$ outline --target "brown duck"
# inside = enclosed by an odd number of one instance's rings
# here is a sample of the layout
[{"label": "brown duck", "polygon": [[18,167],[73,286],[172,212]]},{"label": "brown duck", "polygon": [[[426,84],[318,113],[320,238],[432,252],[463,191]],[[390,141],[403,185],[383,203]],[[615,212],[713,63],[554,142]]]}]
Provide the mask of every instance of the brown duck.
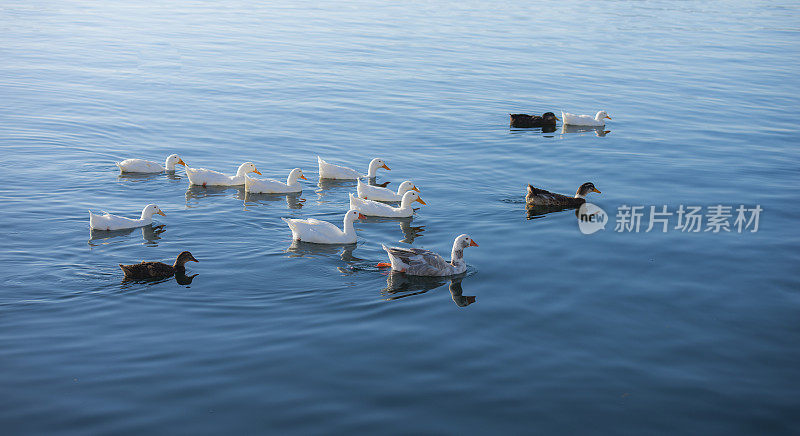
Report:
[{"label": "brown duck", "polygon": [[520,114],[510,114],[510,126],[514,128],[546,127],[550,126],[554,127],[559,120],[553,112],[546,112],[540,116],[536,115]]},{"label": "brown duck", "polygon": [[529,184],[527,188],[526,203],[527,207],[544,206],[553,206],[578,207],[586,202],[585,198],[590,192],[601,193],[590,181],[581,185],[576,192],[575,196],[571,197],[541,189],[536,188]]},{"label": "brown duck", "polygon": [[167,278],[175,274],[185,274],[185,263],[189,261],[198,262],[189,251],[183,251],[178,255],[174,264],[170,265],[160,262],[142,262],[137,264],[127,265],[119,264],[125,275],[125,279]]}]

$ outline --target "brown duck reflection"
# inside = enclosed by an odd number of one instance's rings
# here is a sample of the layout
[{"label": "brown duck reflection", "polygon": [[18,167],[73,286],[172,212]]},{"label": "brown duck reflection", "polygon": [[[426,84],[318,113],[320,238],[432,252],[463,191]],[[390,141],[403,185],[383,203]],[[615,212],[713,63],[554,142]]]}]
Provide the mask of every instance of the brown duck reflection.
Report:
[{"label": "brown duck reflection", "polygon": [[438,288],[449,282],[449,291],[452,299],[455,304],[460,307],[465,307],[476,302],[476,296],[463,296],[462,282],[467,273],[449,277],[431,277],[413,276],[407,275],[401,272],[393,271],[387,275],[387,287],[380,291],[387,301],[409,297],[426,293],[431,290]]},{"label": "brown duck reflection", "polygon": [[186,272],[177,272],[171,277],[163,278],[133,279],[123,278],[122,281],[123,289],[127,289],[134,284],[157,284],[169,281],[174,278],[177,284],[184,286],[191,285],[193,281],[199,274],[186,275]]}]

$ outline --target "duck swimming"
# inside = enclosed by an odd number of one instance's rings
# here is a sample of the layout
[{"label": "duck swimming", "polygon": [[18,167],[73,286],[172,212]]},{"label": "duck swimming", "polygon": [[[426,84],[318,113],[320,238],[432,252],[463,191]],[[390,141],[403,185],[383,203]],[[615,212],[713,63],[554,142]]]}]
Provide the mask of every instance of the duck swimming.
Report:
[{"label": "duck swimming", "polygon": [[516,128],[527,128],[536,127],[555,126],[557,121],[560,121],[553,112],[546,112],[540,116],[536,115],[520,114],[510,114],[510,126]]},{"label": "duck swimming", "polygon": [[198,262],[189,251],[183,251],[177,257],[174,264],[170,265],[160,262],[143,262],[136,264],[128,265],[118,264],[124,273],[126,279],[135,279],[166,278],[176,274],[185,274],[185,263],[191,261]]},{"label": "duck swimming", "polygon": [[236,186],[245,184],[245,174],[252,172],[261,175],[252,162],[246,162],[240,165],[235,176],[231,176],[223,173],[203,168],[194,168],[186,167],[185,171],[191,185],[210,186]]},{"label": "duck swimming", "polygon": [[578,115],[567,113],[562,111],[562,118],[565,125],[588,126],[605,126],[605,119],[611,120],[606,111],[597,111],[595,116],[593,117],[589,115]]},{"label": "duck swimming", "polygon": [[411,248],[388,247],[382,244],[383,249],[388,253],[391,263],[379,263],[377,267],[391,267],[393,271],[400,271],[409,275],[426,276],[448,276],[460,274],[466,271],[466,264],[463,258],[463,250],[470,246],[479,246],[466,233],[455,238],[452,250],[450,263],[446,261],[438,254],[425,249]]},{"label": "duck swimming", "polygon": [[405,193],[402,198],[401,203],[399,207],[394,207],[390,205],[372,200],[368,200],[356,197],[354,194],[350,193],[350,209],[358,211],[364,215],[369,216],[392,217],[396,218],[411,217],[414,213],[412,206],[412,202],[418,202],[424,205],[426,204],[420,197],[418,193],[412,190]]},{"label": "duck swimming", "polygon": [[300,168],[295,168],[290,173],[285,183],[272,179],[258,179],[249,177],[249,175],[245,174],[245,191],[249,193],[267,193],[271,194],[292,193],[297,193],[302,192],[302,186],[297,179],[307,180]]},{"label": "duck swimming", "polygon": [[344,215],[343,224],[343,229],[340,229],[332,223],[312,218],[304,219],[299,219],[281,218],[289,227],[292,233],[292,239],[296,241],[307,242],[321,244],[353,244],[357,241],[354,225],[354,220],[366,218],[361,213],[355,210],[350,210]]},{"label": "duck swimming", "polygon": [[542,206],[555,206],[578,207],[586,202],[585,198],[590,192],[601,193],[590,181],[581,185],[576,192],[575,196],[571,197],[541,189],[536,188],[529,184],[527,188],[526,203],[527,207]]},{"label": "duck swimming", "polygon": [[412,190],[418,192],[420,192],[413,182],[407,180],[401,183],[398,188],[396,193],[385,187],[371,185],[364,183],[359,179],[357,183],[357,193],[359,198],[377,201],[393,202],[402,201],[402,198],[405,193]]},{"label": "duck swimming", "polygon": [[[319,174],[320,179],[355,180],[363,176],[362,174],[354,169],[326,162],[321,157],[317,156],[318,160]],[[377,171],[380,168],[390,170],[383,160],[375,157],[369,164],[366,177],[371,179],[376,177]]]},{"label": "duck swimming", "polygon": [[101,215],[95,214],[90,210],[90,229],[97,230],[119,230],[128,229],[146,226],[152,224],[154,214],[165,215],[156,204],[149,204],[143,208],[140,219],[133,219],[111,214],[107,212]]},{"label": "duck swimming", "polygon": [[156,162],[140,159],[127,159],[115,163],[121,173],[148,173],[175,172],[175,165],[186,165],[182,159],[176,154],[172,154],[166,158],[165,163],[163,166]]}]

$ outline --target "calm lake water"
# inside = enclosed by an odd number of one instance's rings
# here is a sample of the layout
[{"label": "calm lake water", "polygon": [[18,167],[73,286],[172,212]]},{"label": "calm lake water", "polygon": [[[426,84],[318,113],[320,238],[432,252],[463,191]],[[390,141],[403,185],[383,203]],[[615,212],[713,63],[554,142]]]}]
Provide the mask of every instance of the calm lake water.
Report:
[{"label": "calm lake water", "polygon": [[[135,6],[124,2],[8,2],[0,4],[0,192],[3,246],[0,250],[0,426],[5,434],[414,433],[610,434],[685,433],[704,434],[793,433],[800,424],[800,235],[798,231],[800,11],[794,2],[578,2],[493,4],[489,2],[276,2],[260,6],[234,1]],[[415,181],[428,204],[410,221],[375,219],[357,222],[357,247],[294,245],[281,217],[314,217],[339,223],[355,184],[316,185],[316,156],[361,169],[374,157],[382,157],[393,170],[380,172],[377,182]],[[246,195],[239,189],[189,188],[185,174],[119,177],[113,161],[135,156],[159,161],[176,152],[190,165],[232,172],[243,161],[253,161],[265,176],[284,179],[291,168],[302,167],[310,180],[299,197]],[[481,245],[467,250],[468,273],[461,281],[408,279],[373,267],[386,259],[380,243],[430,248],[448,256],[454,236],[467,232]],[[681,232],[673,215],[669,232],[646,231],[650,205],[675,211],[681,205],[762,207],[758,231]],[[571,210],[527,218],[524,201],[526,183],[568,194],[589,180],[603,192],[588,197],[609,214],[606,230],[584,236]],[[576,113],[610,112],[609,132],[508,128],[508,113],[563,110]],[[188,267],[194,279],[124,284],[117,263],[170,259],[188,249],[201,261]],[[160,228],[90,236],[87,209],[133,216],[151,201],[166,211]],[[615,216],[621,206],[646,206],[641,232],[615,231]]]}]

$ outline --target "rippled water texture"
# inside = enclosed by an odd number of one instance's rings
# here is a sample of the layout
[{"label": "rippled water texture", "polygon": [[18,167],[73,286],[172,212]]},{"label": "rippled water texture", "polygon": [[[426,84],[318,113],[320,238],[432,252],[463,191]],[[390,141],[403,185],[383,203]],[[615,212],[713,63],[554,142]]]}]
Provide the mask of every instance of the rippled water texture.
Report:
[{"label": "rippled water texture", "polygon": [[[0,426],[5,434],[434,433],[769,434],[797,432],[800,405],[798,175],[800,12],[793,2],[578,2],[494,4],[490,2],[271,2],[265,6],[233,1],[164,4],[14,1],[0,4],[0,192],[3,246],[0,252]],[[589,198],[613,216],[621,205],[760,205],[763,209],[758,233],[614,232],[613,228],[584,236],[571,210],[528,217],[523,203],[526,184],[569,194],[588,180],[603,192]],[[316,184],[316,156],[365,170],[369,159],[382,156],[392,170],[379,172],[377,183],[414,180],[427,203],[412,220],[372,219],[357,222],[358,244],[326,247],[293,243],[281,217],[313,217],[340,223],[353,182]],[[244,161],[253,161],[265,177],[285,179],[290,169],[301,166],[309,178],[301,195],[247,195],[240,189],[190,188],[182,167],[173,175],[119,176],[113,161],[134,156],[161,161],[176,152],[190,165],[232,172]],[[453,279],[415,279],[378,270],[383,243],[432,249],[448,256],[454,236],[468,232],[481,246],[466,249],[467,274]],[[508,113],[593,113],[602,108],[614,118],[602,129],[509,129]],[[185,278],[124,283],[117,263],[170,259],[184,249],[196,255]],[[135,216],[151,201],[166,212],[153,227],[95,235],[88,230],[88,209]]]}]

